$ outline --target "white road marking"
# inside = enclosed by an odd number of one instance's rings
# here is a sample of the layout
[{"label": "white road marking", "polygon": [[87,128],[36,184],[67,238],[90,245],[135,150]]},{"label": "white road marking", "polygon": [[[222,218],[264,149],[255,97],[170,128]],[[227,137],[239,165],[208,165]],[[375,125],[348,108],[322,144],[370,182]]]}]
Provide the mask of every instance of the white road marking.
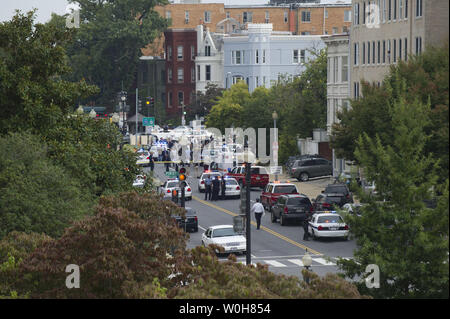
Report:
[{"label": "white road marking", "polygon": [[320,264],[330,266],[336,265],[337,264],[328,261],[323,258],[312,258],[312,260]]},{"label": "white road marking", "polygon": [[266,263],[272,266],[277,267],[287,267],[287,266],[277,261],[273,260],[262,260]]},{"label": "white road marking", "polygon": [[288,259],[288,261],[298,266],[302,267],[304,266],[302,261],[299,259]]}]

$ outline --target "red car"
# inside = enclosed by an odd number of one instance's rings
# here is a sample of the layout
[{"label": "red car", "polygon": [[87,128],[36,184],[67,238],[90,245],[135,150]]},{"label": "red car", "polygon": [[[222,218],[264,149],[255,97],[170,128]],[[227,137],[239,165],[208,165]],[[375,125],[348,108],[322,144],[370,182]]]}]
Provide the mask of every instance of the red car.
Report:
[{"label": "red car", "polygon": [[260,197],[261,202],[266,210],[271,211],[273,205],[277,202],[278,198],[282,195],[299,194],[296,185],[291,183],[271,182],[266,187],[263,191]]},{"label": "red car", "polygon": [[[265,167],[259,166],[251,166],[251,187],[258,187],[265,188],[269,181],[269,175],[267,172]],[[245,178],[245,166],[237,166],[232,169],[231,172],[226,174],[226,176],[232,177],[236,179],[240,185],[244,186],[246,185]]]}]

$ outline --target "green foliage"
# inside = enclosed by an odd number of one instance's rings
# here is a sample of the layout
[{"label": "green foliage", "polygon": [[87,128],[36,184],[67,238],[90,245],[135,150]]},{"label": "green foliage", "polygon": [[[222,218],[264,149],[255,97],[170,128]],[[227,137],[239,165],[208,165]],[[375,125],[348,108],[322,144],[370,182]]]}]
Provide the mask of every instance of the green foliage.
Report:
[{"label": "green foliage", "polygon": [[[349,277],[364,276],[365,267],[369,264],[379,265],[381,278],[379,289],[367,289],[363,283],[359,285],[360,291],[379,298],[448,298],[449,269],[448,264],[448,234],[449,218],[448,195],[448,177],[444,184],[437,184],[439,163],[429,154],[424,154],[424,150],[430,137],[425,131],[430,122],[430,107],[418,100],[410,102],[401,97],[396,103],[387,106],[393,126],[393,134],[390,143],[386,145],[378,135],[374,139],[365,134],[359,138],[355,155],[364,170],[368,180],[376,182],[377,194],[368,196],[359,189],[358,196],[368,204],[363,208],[361,217],[347,215],[346,220],[357,241],[358,248],[354,254],[355,259],[351,261],[341,260],[340,264]],[[427,208],[424,201],[437,198],[438,204],[436,208]]]},{"label": "green foliage", "polygon": [[59,29],[52,25],[34,24],[34,13],[30,11],[27,15],[19,14],[13,17],[11,21],[0,23],[0,85],[0,107],[2,114],[0,121],[0,135],[12,130],[26,130],[30,129],[35,133],[42,133],[57,124],[60,117],[73,109],[74,101],[95,92],[95,88],[87,85],[84,81],[73,83],[62,80],[61,76],[68,73],[69,69],[66,64],[66,57],[62,46],[70,39],[70,32],[65,29]]},{"label": "green foliage", "polygon": [[187,113],[187,120],[194,120],[196,115],[200,117],[205,117],[210,111],[212,107],[217,101],[218,98],[222,96],[224,89],[217,86],[217,84],[209,83],[206,85],[206,89],[205,93],[198,91],[196,95],[195,101],[190,105],[186,107]]},{"label": "green foliage", "polygon": [[126,91],[132,92],[140,56],[142,55],[141,49],[153,42],[168,25],[168,21],[153,10],[155,5],[166,4],[167,0],[106,0],[100,2],[96,0],[72,0],[69,2],[77,4],[80,8],[80,28],[74,32],[73,41],[65,46],[69,57],[69,63],[73,70],[70,79],[76,81],[84,79],[89,83],[94,84],[100,88],[99,94],[94,97],[97,103],[101,105],[113,105],[117,92],[121,91],[122,80]]},{"label": "green foliage", "polygon": [[72,221],[86,215],[93,202],[92,196],[80,187],[79,181],[66,172],[63,168],[55,164],[48,158],[47,145],[37,137],[27,133],[12,133],[0,139],[0,238],[12,231],[17,231],[45,233],[50,236],[58,237],[62,233],[64,228]]}]

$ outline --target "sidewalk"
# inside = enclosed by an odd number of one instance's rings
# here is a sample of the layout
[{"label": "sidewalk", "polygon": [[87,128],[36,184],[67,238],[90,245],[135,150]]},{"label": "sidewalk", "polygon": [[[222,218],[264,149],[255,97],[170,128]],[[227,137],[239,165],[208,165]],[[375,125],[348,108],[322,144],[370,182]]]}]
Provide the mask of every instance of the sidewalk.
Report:
[{"label": "sidewalk", "polygon": [[[333,177],[326,177],[310,180],[306,182],[300,182],[296,179],[289,176],[285,174],[280,174],[282,175],[278,175],[278,180],[282,182],[289,182],[296,185],[299,192],[308,196],[311,200],[316,198],[325,188],[329,184],[333,183]],[[270,173],[269,178],[270,182],[275,180],[275,176]]]}]

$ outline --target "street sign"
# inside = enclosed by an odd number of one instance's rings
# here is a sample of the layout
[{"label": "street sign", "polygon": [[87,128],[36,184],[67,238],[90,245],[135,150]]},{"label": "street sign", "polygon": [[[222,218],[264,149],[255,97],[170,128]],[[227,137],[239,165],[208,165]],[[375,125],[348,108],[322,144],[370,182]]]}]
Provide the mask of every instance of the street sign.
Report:
[{"label": "street sign", "polygon": [[144,117],[143,120],[143,126],[154,126],[155,124],[155,118],[153,117]]},{"label": "street sign", "polygon": [[281,175],[282,173],[282,166],[271,166],[269,167],[270,171],[270,174],[274,174]]},{"label": "street sign", "polygon": [[175,177],[178,177],[178,172],[174,171],[169,171],[165,172],[165,175],[168,177],[173,177],[171,178]]}]

